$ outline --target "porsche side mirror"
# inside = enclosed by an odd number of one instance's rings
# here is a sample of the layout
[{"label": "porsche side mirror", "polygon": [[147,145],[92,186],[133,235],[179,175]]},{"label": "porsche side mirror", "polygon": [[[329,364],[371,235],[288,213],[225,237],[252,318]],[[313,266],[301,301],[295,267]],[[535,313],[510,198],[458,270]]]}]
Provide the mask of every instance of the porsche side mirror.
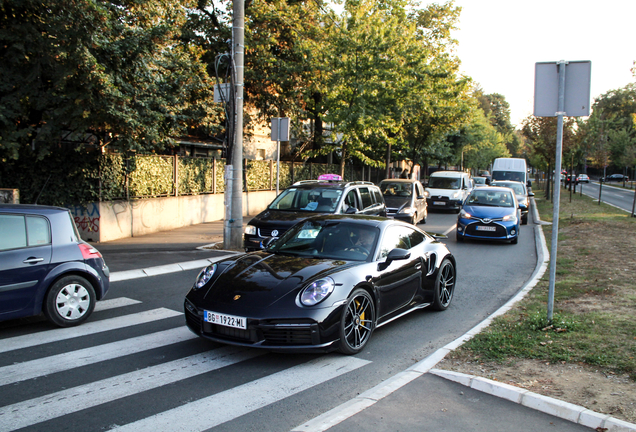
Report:
[{"label": "porsche side mirror", "polygon": [[396,248],[391,250],[387,256],[385,261],[378,264],[378,269],[383,270],[387,268],[391,263],[393,261],[400,260],[404,260],[410,258],[411,253],[404,249],[400,248]]}]

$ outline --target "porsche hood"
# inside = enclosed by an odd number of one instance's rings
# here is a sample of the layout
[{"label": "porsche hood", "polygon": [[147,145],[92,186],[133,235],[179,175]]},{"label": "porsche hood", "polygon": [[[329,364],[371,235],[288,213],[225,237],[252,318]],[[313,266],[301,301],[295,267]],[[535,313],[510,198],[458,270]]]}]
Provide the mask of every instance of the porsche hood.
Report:
[{"label": "porsche hood", "polygon": [[286,296],[295,297],[299,290],[312,281],[348,267],[353,264],[346,261],[330,259],[316,259],[259,252],[240,256],[228,265],[216,279],[207,290],[204,299],[211,302],[228,304],[234,303],[239,295],[241,302],[247,302],[251,305],[261,307],[267,307],[271,306]]}]

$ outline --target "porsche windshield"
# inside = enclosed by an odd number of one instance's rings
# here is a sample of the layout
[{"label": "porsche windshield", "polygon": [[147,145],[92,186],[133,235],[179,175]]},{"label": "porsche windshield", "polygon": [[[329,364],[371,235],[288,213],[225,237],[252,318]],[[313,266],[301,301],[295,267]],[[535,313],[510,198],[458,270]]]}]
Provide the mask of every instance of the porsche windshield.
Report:
[{"label": "porsche windshield", "polygon": [[376,228],[364,225],[345,222],[331,221],[308,221],[289,231],[267,250],[274,253],[288,254],[316,258],[334,258],[357,261],[364,261],[373,253],[378,236],[378,232]]},{"label": "porsche windshield", "polygon": [[328,188],[292,188],[284,190],[270,205],[269,209],[273,210],[294,211],[303,211],[319,213],[332,213],[335,211],[343,190]]}]

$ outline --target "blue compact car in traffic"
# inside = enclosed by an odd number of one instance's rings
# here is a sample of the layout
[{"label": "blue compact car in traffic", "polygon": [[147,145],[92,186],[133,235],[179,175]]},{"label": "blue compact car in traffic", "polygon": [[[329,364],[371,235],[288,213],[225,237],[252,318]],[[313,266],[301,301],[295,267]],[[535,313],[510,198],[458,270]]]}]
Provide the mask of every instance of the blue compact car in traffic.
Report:
[{"label": "blue compact car in traffic", "polygon": [[68,209],[44,206],[12,204],[0,204],[0,321],[44,314],[49,321],[59,327],[75,326],[85,321],[91,314],[97,301],[104,297],[109,287],[109,270],[101,254],[92,246],[81,239]]},{"label": "blue compact car in traffic", "polygon": [[465,239],[508,241],[515,245],[518,241],[521,219],[520,206],[513,190],[506,187],[475,188],[467,198],[458,216],[456,236],[457,240],[461,242]]}]

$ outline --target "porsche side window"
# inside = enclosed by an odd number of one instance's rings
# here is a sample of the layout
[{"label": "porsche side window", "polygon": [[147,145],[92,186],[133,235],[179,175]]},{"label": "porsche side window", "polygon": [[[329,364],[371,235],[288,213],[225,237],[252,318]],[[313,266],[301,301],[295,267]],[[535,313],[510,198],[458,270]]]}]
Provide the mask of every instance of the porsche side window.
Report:
[{"label": "porsche side window", "polygon": [[389,227],[386,231],[380,249],[380,257],[383,258],[387,256],[390,251],[396,248],[406,249],[407,250],[411,248],[410,235],[412,234],[413,230],[407,227],[393,226],[395,227]]},{"label": "porsche side window", "polygon": [[415,230],[411,230],[412,232],[409,236],[410,244],[411,248],[423,242],[425,238],[425,236],[421,233]]}]

